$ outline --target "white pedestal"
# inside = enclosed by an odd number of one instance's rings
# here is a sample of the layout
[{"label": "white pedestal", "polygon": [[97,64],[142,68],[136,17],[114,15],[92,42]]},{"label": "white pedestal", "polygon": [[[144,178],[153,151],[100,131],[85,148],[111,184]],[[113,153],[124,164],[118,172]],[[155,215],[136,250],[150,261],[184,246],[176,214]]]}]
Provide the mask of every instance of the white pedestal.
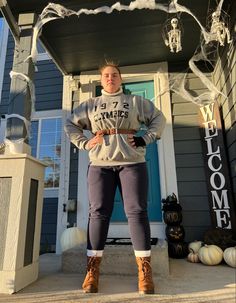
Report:
[{"label": "white pedestal", "polygon": [[43,182],[44,178],[44,171],[45,165],[33,157],[26,154],[9,154],[0,156],[0,245],[0,293],[6,293],[10,294],[18,291],[36,280],[38,276],[38,264],[40,244],[41,225],[42,215],[43,193],[44,186]]}]

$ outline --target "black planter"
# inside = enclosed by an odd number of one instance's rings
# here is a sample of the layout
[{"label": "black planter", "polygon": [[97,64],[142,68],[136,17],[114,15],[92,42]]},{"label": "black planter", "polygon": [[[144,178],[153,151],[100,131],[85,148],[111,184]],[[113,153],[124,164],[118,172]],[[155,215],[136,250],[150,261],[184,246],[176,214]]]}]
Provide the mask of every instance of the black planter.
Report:
[{"label": "black planter", "polygon": [[173,242],[178,242],[183,241],[185,236],[185,232],[183,226],[181,225],[167,225],[165,230],[166,234],[167,240]]},{"label": "black planter", "polygon": [[175,202],[165,202],[167,201],[163,202],[165,201],[161,202],[163,203],[162,209],[164,212],[167,211],[176,211],[181,212],[182,210],[182,208],[179,203]]},{"label": "black planter", "polygon": [[188,254],[188,244],[184,241],[185,233],[184,228],[181,224],[182,220],[182,207],[178,202],[177,197],[174,193],[166,198],[162,200],[163,219],[166,224],[166,230],[165,228],[166,237],[168,244],[168,253],[170,257],[175,258],[185,258]]},{"label": "black planter", "polygon": [[168,253],[170,257],[179,259],[181,258],[185,258],[188,254],[188,243],[186,242],[168,242]]},{"label": "black planter", "polygon": [[177,225],[181,223],[182,221],[182,213],[181,211],[169,210],[170,211],[165,211],[163,215],[164,222],[168,225]]}]

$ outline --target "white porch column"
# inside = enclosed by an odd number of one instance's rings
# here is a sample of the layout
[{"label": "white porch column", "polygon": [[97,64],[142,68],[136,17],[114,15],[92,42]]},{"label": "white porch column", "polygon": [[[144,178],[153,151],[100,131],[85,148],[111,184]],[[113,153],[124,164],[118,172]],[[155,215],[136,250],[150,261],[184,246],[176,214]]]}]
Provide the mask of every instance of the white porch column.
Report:
[{"label": "white porch column", "polygon": [[38,276],[38,262],[39,256],[41,227],[44,178],[44,172],[45,164],[26,154],[10,154],[0,156],[0,232],[0,293],[6,293],[10,294],[18,291],[36,280]]},{"label": "white porch column", "polygon": [[[30,148],[28,144],[28,130],[26,126],[30,124],[32,100],[32,96],[30,92],[29,84],[20,77],[14,77],[11,82],[8,112],[9,116],[6,122],[6,136],[9,142],[6,144],[5,154],[0,156],[0,266],[0,293],[13,293],[18,291],[37,279],[38,275],[38,264],[42,214],[43,194],[44,172],[45,165],[41,162],[30,156]],[[30,53],[32,42],[33,27],[36,21],[37,16],[33,13],[19,15],[18,25],[22,28],[19,34],[19,45],[14,54],[13,71],[29,78],[32,83],[34,72],[34,66],[31,60],[25,61]]]}]

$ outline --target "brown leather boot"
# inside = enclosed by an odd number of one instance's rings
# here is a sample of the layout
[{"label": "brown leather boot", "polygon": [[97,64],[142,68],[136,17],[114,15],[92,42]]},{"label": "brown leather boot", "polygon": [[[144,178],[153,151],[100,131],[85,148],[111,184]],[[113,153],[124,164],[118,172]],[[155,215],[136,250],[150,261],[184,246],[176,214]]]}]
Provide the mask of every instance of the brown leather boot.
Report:
[{"label": "brown leather boot", "polygon": [[154,285],[152,277],[152,271],[150,261],[151,261],[151,257],[136,257],[136,262],[138,266],[138,283],[139,293],[142,294],[154,294]]},{"label": "brown leather boot", "polygon": [[82,285],[82,287],[85,293],[97,293],[98,291],[99,272],[99,267],[102,258],[94,256],[95,257],[87,257],[87,271],[85,279]]}]

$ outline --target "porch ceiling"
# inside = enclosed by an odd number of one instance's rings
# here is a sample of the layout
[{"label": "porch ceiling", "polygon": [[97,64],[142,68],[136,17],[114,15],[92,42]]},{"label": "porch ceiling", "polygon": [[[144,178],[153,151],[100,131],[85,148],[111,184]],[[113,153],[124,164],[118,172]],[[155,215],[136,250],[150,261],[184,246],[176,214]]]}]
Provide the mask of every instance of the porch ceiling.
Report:
[{"label": "porch ceiling", "polygon": [[[119,62],[120,66],[166,61],[171,64],[175,64],[187,61],[193,54],[196,48],[199,44],[200,32],[199,24],[188,14],[182,13],[181,18],[184,30],[184,35],[182,41],[183,50],[178,53],[171,53],[165,45],[163,41],[162,32],[163,23],[169,18],[173,16],[159,10],[137,10],[131,11],[115,11],[111,14],[102,13],[95,15],[82,15],[78,18],[73,16],[53,21],[44,25],[41,36],[41,40],[53,58],[56,63],[65,74],[78,74],[82,71],[90,70],[94,69],[106,59],[112,59]],[[20,13],[33,12],[40,14],[44,7],[48,5],[48,0],[6,0],[13,14],[17,20]],[[215,1],[199,0],[192,1],[186,0],[179,0],[178,3],[187,6],[205,27],[210,2],[215,6]],[[94,9],[105,5],[110,6],[119,1],[72,0],[74,1],[55,0],[55,3],[61,4],[67,8],[72,9],[77,11],[82,8]],[[156,0],[156,3],[169,4],[168,0]],[[121,4],[129,5],[131,1],[121,0]]]}]

